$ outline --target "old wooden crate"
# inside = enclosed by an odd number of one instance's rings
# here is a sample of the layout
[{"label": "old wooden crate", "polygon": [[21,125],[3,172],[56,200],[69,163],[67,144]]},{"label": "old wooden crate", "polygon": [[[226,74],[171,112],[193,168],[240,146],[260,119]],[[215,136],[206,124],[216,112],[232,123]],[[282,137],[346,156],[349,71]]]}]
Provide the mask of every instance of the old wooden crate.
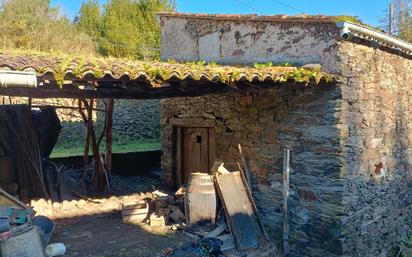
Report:
[{"label": "old wooden crate", "polygon": [[140,223],[147,217],[149,209],[149,206],[147,202],[144,201],[132,204],[122,204],[122,218],[123,222],[137,224],[135,223]]}]

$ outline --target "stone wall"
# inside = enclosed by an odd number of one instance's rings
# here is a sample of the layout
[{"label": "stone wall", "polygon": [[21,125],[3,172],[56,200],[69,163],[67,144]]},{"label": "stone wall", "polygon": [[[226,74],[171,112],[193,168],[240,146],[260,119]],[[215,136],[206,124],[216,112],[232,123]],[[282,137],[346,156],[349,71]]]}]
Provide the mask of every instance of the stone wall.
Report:
[{"label": "stone wall", "polygon": [[345,249],[345,253],[349,256],[395,256],[400,238],[405,236],[408,230],[411,230],[412,204],[412,76],[411,70],[412,60],[395,53],[391,53],[382,47],[378,48],[374,45],[365,45],[361,43],[341,42],[339,64],[343,76],[347,78],[347,82],[342,87],[342,110],[340,122],[348,133],[346,137],[342,138],[342,154],[345,164],[341,174],[344,179],[344,190],[342,206],[345,210],[345,214],[342,218],[340,225],[343,229]]},{"label": "stone wall", "polygon": [[163,60],[173,59],[181,61],[214,61],[220,63],[252,63],[256,62],[293,63],[299,64],[318,63],[326,64],[325,53],[336,44],[336,40],[339,36],[339,31],[334,23],[316,23],[294,22],[244,21],[240,22],[208,19],[199,19],[175,17],[161,17],[161,56]]},{"label": "stone wall", "polygon": [[338,75],[341,83],[332,88],[314,88],[303,91],[282,90],[278,91],[262,91],[247,95],[237,94],[162,100],[162,129],[163,168],[168,180],[172,181],[174,166],[174,135],[169,119],[173,117],[204,117],[216,120],[217,158],[229,163],[240,161],[235,145],[242,143],[252,171],[254,195],[270,234],[277,242],[281,243],[282,201],[282,149],[289,146],[292,151],[291,165],[290,228],[291,256],[394,256],[400,241],[412,228],[412,122],[411,57],[367,41],[354,38],[351,42],[338,40],[338,31],[333,24],[271,23],[248,21],[222,21],[198,19],[168,18],[162,17],[162,58],[191,61],[206,60],[226,63],[285,62],[301,64],[320,63],[323,70]]},{"label": "stone wall", "polygon": [[338,221],[337,215],[343,212],[341,208],[343,181],[338,179],[340,170],[340,128],[336,125],[338,120],[334,113],[340,109],[340,92],[338,87],[319,88],[302,91],[286,90],[269,90],[248,94],[230,94],[191,98],[177,98],[162,101],[162,159],[163,169],[169,181],[173,180],[174,158],[173,142],[175,137],[172,126],[168,121],[173,117],[202,117],[216,120],[216,158],[221,159],[231,167],[236,169],[235,163],[240,161],[237,147],[239,143],[243,146],[252,174],[253,193],[262,216],[271,237],[279,243],[281,242],[282,206],[283,201],[282,190],[282,167],[283,149],[287,147],[292,150],[292,166],[294,170],[291,177],[291,238],[294,242],[291,249],[297,254],[309,254],[306,256],[333,256],[339,236],[339,230],[335,225]]},{"label": "stone wall", "polygon": [[[115,136],[114,141],[133,142],[137,140],[148,139],[146,140],[153,139],[158,140],[160,137],[160,100],[115,100],[113,122],[113,132]],[[104,113],[100,113],[98,116],[98,121],[104,121]]]},{"label": "stone wall", "polygon": [[[120,144],[137,142],[140,140],[159,140],[160,136],[160,100],[115,100],[113,120],[113,137],[114,143]],[[62,128],[57,147],[79,147],[84,145],[84,141],[86,137],[86,129],[82,119],[77,109],[62,109],[58,108],[56,111],[62,124]],[[63,106],[77,108],[79,102],[75,99],[53,98],[49,99],[32,99],[32,106],[44,105]],[[27,104],[29,99],[25,97],[0,97],[1,104]],[[101,129],[104,123],[104,112],[94,112],[93,119],[96,123],[97,130]],[[104,109],[104,106],[100,100],[96,108]]]}]

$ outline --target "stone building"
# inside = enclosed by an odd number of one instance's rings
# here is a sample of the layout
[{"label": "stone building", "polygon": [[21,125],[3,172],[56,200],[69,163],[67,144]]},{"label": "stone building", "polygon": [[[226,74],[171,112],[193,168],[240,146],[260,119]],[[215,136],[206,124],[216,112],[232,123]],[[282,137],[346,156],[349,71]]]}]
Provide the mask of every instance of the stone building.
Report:
[{"label": "stone building", "polygon": [[[285,16],[160,14],[162,39],[161,56],[163,60],[194,61],[202,60],[226,64],[288,63],[300,66],[320,67],[324,71],[335,75],[339,79],[333,86],[296,89],[287,87],[189,98],[175,98],[162,100],[161,112],[162,140],[162,165],[169,182],[176,185],[185,182],[187,169],[208,172],[208,165],[200,164],[216,158],[221,160],[235,170],[240,159],[236,144],[242,144],[251,171],[253,193],[269,234],[281,247],[282,235],[282,157],[284,148],[291,148],[291,189],[289,202],[290,214],[290,256],[393,256],[397,254],[400,240],[411,231],[412,219],[412,75],[412,46],[381,33],[359,25],[348,23],[338,26],[334,17],[312,16],[289,17]],[[175,157],[194,154],[200,158],[196,164]]]}]

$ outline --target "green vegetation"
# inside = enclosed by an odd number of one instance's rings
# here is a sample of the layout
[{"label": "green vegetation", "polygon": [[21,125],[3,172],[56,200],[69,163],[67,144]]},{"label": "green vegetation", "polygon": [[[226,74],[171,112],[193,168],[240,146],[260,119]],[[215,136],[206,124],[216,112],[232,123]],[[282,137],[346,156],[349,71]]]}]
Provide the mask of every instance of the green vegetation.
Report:
[{"label": "green vegetation", "polygon": [[37,51],[62,52],[70,49],[70,53],[77,54],[82,53],[86,54],[95,52],[95,44],[90,36],[78,30],[76,25],[72,23],[69,19],[61,14],[58,8],[54,8],[50,7],[50,0],[0,0],[0,35],[2,43],[0,47],[6,49],[29,49]]},{"label": "green vegetation", "polygon": [[291,67],[296,66],[292,64],[287,62],[279,63],[268,62],[266,63],[254,63],[253,66],[254,68],[258,69],[272,67]]},{"label": "green vegetation", "polygon": [[160,27],[155,13],[174,10],[175,6],[173,0],[109,0],[103,5],[97,0],[90,0],[84,1],[77,17],[72,21],[62,14],[59,9],[50,6],[50,0],[0,0],[0,35],[2,42],[1,49],[24,49],[29,50],[61,53],[68,52],[75,55],[95,55],[121,57],[133,59],[153,59],[159,57],[160,33]]},{"label": "green vegetation", "polygon": [[[128,142],[124,142],[123,144],[119,142],[114,142],[113,147],[113,153],[124,153],[136,151],[142,151],[149,150],[160,149],[160,144],[159,140],[138,140],[140,141]],[[83,155],[84,149],[84,141],[73,142],[75,143],[68,146],[62,144],[58,144],[54,149],[50,157],[62,157],[75,156],[79,156]],[[103,153],[105,149],[105,144],[102,142],[100,149]],[[90,149],[90,155],[92,152]]]},{"label": "green vegetation", "polygon": [[97,42],[98,48],[98,53],[105,56],[124,57],[130,57],[136,59],[151,59],[159,57],[160,33],[160,28],[156,14],[157,12],[168,11],[173,11],[175,7],[174,1],[168,0],[110,0],[102,6],[98,0],[88,0],[82,4],[79,14],[76,18],[75,21],[79,28],[90,36]]}]

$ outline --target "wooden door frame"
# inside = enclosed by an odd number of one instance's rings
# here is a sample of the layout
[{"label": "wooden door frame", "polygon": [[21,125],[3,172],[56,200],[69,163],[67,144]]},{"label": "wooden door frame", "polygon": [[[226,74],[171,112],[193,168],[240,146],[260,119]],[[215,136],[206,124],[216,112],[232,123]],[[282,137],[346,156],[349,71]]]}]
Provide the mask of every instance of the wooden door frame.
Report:
[{"label": "wooden door frame", "polygon": [[209,140],[208,145],[209,149],[208,152],[208,156],[209,162],[208,167],[209,173],[213,164],[213,160],[215,156],[215,149],[216,145],[215,138],[215,127],[216,123],[214,119],[194,118],[172,118],[170,121],[176,131],[176,139],[174,143],[176,147],[176,151],[174,156],[176,165],[175,174],[175,184],[178,188],[183,184],[182,181],[182,128],[208,128],[208,138]]}]

